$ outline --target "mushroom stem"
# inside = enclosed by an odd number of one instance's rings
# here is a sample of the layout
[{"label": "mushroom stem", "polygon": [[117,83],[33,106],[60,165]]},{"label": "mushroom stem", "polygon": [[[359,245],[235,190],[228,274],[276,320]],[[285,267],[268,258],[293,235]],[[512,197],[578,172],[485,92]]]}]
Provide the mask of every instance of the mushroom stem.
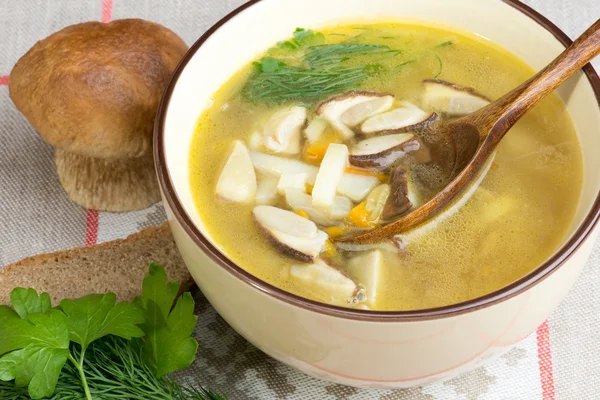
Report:
[{"label": "mushroom stem", "polygon": [[115,212],[121,212],[143,209],[161,200],[158,184],[155,175],[153,157],[151,153],[138,158],[110,159],[102,159],[83,156],[57,149],[55,156],[58,177],[68,196],[76,203],[88,209]]}]

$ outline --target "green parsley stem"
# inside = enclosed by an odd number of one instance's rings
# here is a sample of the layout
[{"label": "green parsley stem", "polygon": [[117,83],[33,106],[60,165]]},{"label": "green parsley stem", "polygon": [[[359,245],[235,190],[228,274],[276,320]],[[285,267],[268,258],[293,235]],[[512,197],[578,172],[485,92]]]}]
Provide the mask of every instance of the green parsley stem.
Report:
[{"label": "green parsley stem", "polygon": [[68,355],[68,359],[72,362],[79,373],[84,391],[87,400],[93,400],[87,382],[85,374],[83,368],[84,354],[84,350],[82,349],[80,360],[79,362],[74,359],[71,354]]}]

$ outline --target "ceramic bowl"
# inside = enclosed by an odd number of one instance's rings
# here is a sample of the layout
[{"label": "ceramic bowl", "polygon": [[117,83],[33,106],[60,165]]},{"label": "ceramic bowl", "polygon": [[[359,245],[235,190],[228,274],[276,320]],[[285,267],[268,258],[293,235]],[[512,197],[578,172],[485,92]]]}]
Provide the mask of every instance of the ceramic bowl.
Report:
[{"label": "ceramic bowl", "polygon": [[210,103],[212,94],[241,67],[279,40],[286,38],[298,26],[314,28],[334,24],[338,21],[419,20],[466,30],[489,39],[515,54],[537,70],[546,65],[570,43],[570,39],[548,20],[526,6],[514,0],[253,0],[231,13],[206,32],[192,47],[176,71],[163,99],[156,124],[154,145],[157,169],[165,206],[177,245],[193,277],[217,312],[240,334],[265,353],[312,376],[352,386],[394,388],[415,386],[450,377],[474,368],[491,357],[497,356],[535,330],[558,304],[573,284],[588,258],[597,235],[596,225],[600,208],[600,159],[596,153],[600,146],[600,80],[589,65],[558,90],[573,120],[584,152],[584,176],[583,191],[570,232],[554,255],[528,275],[508,286],[480,298],[440,308],[406,312],[380,312],[339,308],[305,299],[283,291],[249,274],[222,254],[208,236],[194,204],[190,188],[188,160],[192,135],[199,116]]}]

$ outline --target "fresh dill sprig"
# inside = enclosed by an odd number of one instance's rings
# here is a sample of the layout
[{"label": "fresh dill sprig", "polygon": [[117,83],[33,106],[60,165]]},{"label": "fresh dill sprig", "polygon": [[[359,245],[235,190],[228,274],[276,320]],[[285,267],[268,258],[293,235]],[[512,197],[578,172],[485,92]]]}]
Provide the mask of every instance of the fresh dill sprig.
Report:
[{"label": "fresh dill sprig", "polygon": [[275,68],[271,60],[266,58],[261,62],[262,68],[252,80],[244,87],[244,94],[247,98],[262,102],[283,102],[292,100],[305,101],[313,101],[327,95],[358,87],[370,76],[366,66],[344,67],[336,66],[319,69],[315,69],[292,66],[279,62]]},{"label": "fresh dill sprig", "polygon": [[379,54],[393,57],[401,53],[399,50],[392,50],[388,45],[379,45],[352,43],[341,43],[337,44],[329,44],[312,46],[308,47],[305,60],[311,68],[314,68],[326,65],[338,64],[348,60],[352,57],[359,57]]},{"label": "fresh dill sprig", "polygon": [[[171,379],[158,378],[143,361],[141,352],[143,343],[139,338],[130,341],[110,335],[93,342],[87,350],[83,368],[85,372],[90,393],[94,400],[127,400],[134,399],[157,400],[226,400],[226,398],[205,388],[192,388],[188,386],[182,386]],[[48,400],[81,400],[85,396],[77,368],[68,362],[61,372],[56,389],[52,397],[46,398]],[[27,389],[17,387],[13,381],[6,382],[0,381],[0,392],[2,400],[30,400]],[[71,351],[76,359],[80,356],[80,346],[72,345]]]},{"label": "fresh dill sprig", "polygon": [[453,45],[454,42],[451,40],[439,44],[435,46],[434,45],[434,49],[437,49],[445,47],[452,45]]},{"label": "fresh dill sprig", "polygon": [[[452,40],[441,43],[408,60],[401,60],[397,65],[382,65],[382,61],[391,59],[401,55],[402,51],[383,44],[369,44],[359,43],[358,39],[374,28],[368,27],[354,27],[362,33],[347,38],[339,43],[324,43],[327,38],[321,33],[299,28],[294,33],[293,38],[285,42],[280,42],[276,48],[258,62],[254,63],[256,68],[241,92],[247,101],[267,103],[281,103],[297,101],[309,104],[325,97],[362,86],[371,77],[386,71],[393,72],[418,61],[426,55],[453,44]],[[439,64],[438,76],[442,70],[442,60],[436,52],[436,57]],[[380,56],[374,61],[370,59],[368,65],[365,61],[367,56]],[[327,36],[347,36],[334,33]],[[394,36],[385,36],[381,39],[390,39]]]}]

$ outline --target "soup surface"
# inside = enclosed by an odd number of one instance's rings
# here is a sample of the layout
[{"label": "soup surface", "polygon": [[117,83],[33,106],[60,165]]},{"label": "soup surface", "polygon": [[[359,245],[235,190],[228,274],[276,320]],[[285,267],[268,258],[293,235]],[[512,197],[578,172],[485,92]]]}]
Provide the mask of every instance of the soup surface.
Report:
[{"label": "soup surface", "polygon": [[[332,238],[387,223],[427,200],[439,188],[441,169],[437,168],[420,131],[434,119],[449,119],[502,95],[535,73],[529,66],[495,45],[469,34],[424,25],[386,24],[336,26],[319,31],[297,30],[291,39],[277,44],[255,63],[244,67],[214,95],[213,102],[199,120],[190,155],[190,179],[198,211],[206,229],[221,251],[246,270],[271,284],[304,297],[339,305],[385,310],[407,310],[443,306],[477,297],[498,289],[529,273],[556,250],[572,222],[582,183],[582,158],[577,136],[563,104],[554,94],[522,118],[503,140],[486,176],[466,203],[445,218],[371,248],[338,248]],[[268,216],[270,205],[316,221],[319,234],[326,233],[315,257],[311,256],[314,232],[308,244],[284,245],[273,224],[294,225],[298,222],[285,213]],[[329,115],[319,104],[351,90],[367,91],[368,108],[355,107],[354,122],[348,113],[336,121],[336,107],[349,111],[342,103],[329,102]],[[256,171],[220,182],[235,143],[235,154],[243,161],[249,153]],[[349,175],[363,177],[343,190],[336,178],[340,174],[339,153],[344,157],[349,148],[351,161],[342,166]],[[383,141],[375,143],[376,151],[360,141],[390,135],[396,151],[391,153]],[[282,174],[278,159],[297,160],[302,166]],[[390,196],[399,196],[393,181],[400,176],[400,193],[411,193],[390,203]],[[247,184],[255,175],[258,182],[258,194]],[[324,156],[329,174],[319,169]],[[297,202],[308,199],[307,209],[293,204]],[[448,87],[455,94],[433,93]],[[224,188],[234,180],[243,187]],[[300,147],[284,140],[297,140],[300,131]],[[406,145],[416,138],[418,150]],[[447,109],[452,104],[463,104],[465,108]],[[337,100],[361,95],[352,92]],[[310,226],[300,223],[297,228],[311,230]],[[364,183],[368,193],[358,193]],[[381,115],[402,109],[397,115]]]}]

